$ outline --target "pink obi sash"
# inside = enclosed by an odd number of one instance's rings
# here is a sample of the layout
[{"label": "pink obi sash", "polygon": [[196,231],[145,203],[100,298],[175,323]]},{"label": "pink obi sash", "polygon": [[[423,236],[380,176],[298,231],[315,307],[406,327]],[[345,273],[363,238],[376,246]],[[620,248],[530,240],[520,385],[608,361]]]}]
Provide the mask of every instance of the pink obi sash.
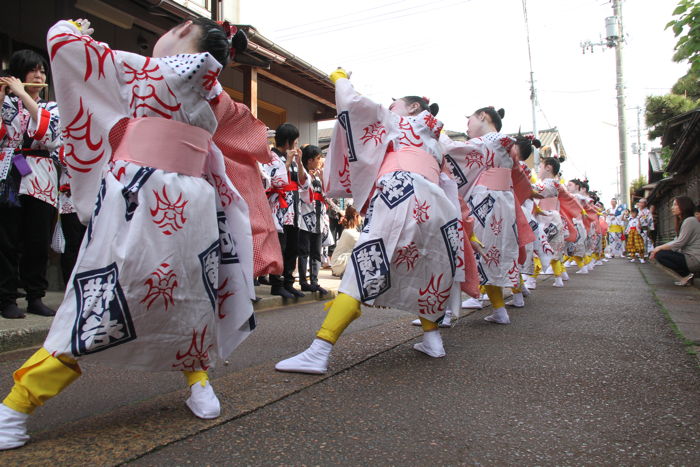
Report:
[{"label": "pink obi sash", "polygon": [[539,201],[539,209],[547,211],[559,211],[559,202],[558,198],[554,197],[544,198]]},{"label": "pink obi sash", "polygon": [[113,156],[113,161],[121,160],[170,172],[202,178],[212,136],[208,131],[182,122],[156,117],[146,118],[142,117],[130,120],[119,145]]},{"label": "pink obi sash", "polygon": [[436,184],[439,184],[439,177],[440,169],[435,158],[425,151],[412,147],[408,147],[394,152],[387,152],[385,156],[377,177],[378,179],[389,173],[399,171],[403,171],[420,174],[428,180]]},{"label": "pink obi sash", "polygon": [[[513,191],[512,176],[512,169],[498,167],[494,167],[486,170],[481,173],[476,181],[476,185],[483,186],[490,190],[499,191]],[[536,238],[521,208],[520,202],[514,194],[514,204],[516,224],[518,229],[518,243],[519,247],[523,247],[528,244],[534,242]],[[518,264],[523,264],[525,260],[525,252],[524,248],[520,248]]]},{"label": "pink obi sash", "polygon": [[513,189],[511,169],[498,167],[494,167],[486,170],[481,173],[476,181],[476,185],[483,186],[491,190],[502,191],[509,191]]}]

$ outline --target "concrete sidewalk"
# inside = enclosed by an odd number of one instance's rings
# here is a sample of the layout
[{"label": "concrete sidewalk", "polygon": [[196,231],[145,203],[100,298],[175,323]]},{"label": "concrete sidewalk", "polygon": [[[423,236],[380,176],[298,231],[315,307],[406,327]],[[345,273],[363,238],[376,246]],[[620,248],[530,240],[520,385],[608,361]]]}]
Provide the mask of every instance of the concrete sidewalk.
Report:
[{"label": "concrete sidewalk", "polygon": [[[27,314],[25,319],[5,319],[0,316],[0,353],[19,349],[41,345],[45,339],[52,322],[53,318]],[[253,305],[256,312],[316,301],[322,301],[329,300],[335,297],[340,283],[340,278],[332,276],[330,269],[322,269],[319,274],[319,284],[330,292],[322,297],[317,293],[304,292],[306,297],[288,300],[270,294],[270,286],[264,285],[256,287],[256,295],[261,299]],[[47,292],[44,303],[56,310],[63,300],[64,292]],[[20,298],[17,303],[22,310],[26,309],[26,302]],[[299,288],[298,282],[294,287]]]}]

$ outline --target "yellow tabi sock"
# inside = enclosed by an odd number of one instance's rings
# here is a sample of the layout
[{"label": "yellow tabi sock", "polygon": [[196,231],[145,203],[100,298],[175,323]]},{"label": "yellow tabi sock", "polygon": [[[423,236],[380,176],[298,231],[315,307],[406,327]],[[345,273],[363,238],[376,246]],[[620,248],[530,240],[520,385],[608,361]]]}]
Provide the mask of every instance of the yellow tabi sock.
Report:
[{"label": "yellow tabi sock", "polygon": [[10,392],[3,402],[8,407],[19,412],[30,414],[47,400],[58,394],[82,374],[76,360],[66,356],[53,357],[43,346],[35,353],[17,370],[12,374],[15,383]]},{"label": "yellow tabi sock", "polygon": [[430,321],[421,317],[419,317],[419,318],[423,331],[426,332],[438,330],[438,324],[435,322]]},{"label": "yellow tabi sock", "polygon": [[339,293],[335,299],[327,302],[323,309],[329,310],[321,328],[315,336],[334,345],[339,337],[350,323],[360,316],[361,312],[360,305],[360,301],[344,293]]},{"label": "yellow tabi sock", "polygon": [[188,388],[196,383],[200,383],[201,386],[204,387],[209,379],[208,376],[208,372],[204,370],[190,371],[183,370],[182,372],[186,380]]},{"label": "yellow tabi sock", "polygon": [[488,285],[484,287],[488,296],[492,306],[494,309],[501,308],[505,307],[502,288],[497,286]]},{"label": "yellow tabi sock", "polygon": [[537,278],[541,272],[542,270],[542,265],[541,261],[539,257],[535,256],[533,259],[534,266],[534,270],[532,276],[533,278]]},{"label": "yellow tabi sock", "polygon": [[553,271],[555,277],[559,277],[564,271],[564,267],[560,260],[552,260],[551,263]]}]

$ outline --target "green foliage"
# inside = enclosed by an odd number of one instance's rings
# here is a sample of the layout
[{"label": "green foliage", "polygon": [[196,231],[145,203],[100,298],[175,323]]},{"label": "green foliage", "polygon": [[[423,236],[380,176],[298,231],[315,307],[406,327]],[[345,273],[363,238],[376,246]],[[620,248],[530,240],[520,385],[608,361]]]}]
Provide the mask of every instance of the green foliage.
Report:
[{"label": "green foliage", "polygon": [[632,193],[635,193],[641,190],[643,186],[647,184],[647,180],[645,176],[640,176],[639,178],[632,180],[630,186]]},{"label": "green foliage", "polygon": [[673,20],[666,25],[666,29],[671,28],[678,39],[675,48],[676,52],[673,57],[674,61],[679,62],[686,60],[691,64],[691,72],[696,73],[700,73],[700,1],[696,0],[680,0],[672,15],[678,18]]},{"label": "green foliage", "polygon": [[673,150],[671,147],[667,146],[661,148],[661,152],[660,154],[663,164],[663,168],[667,167],[668,164],[672,155],[673,155]]},{"label": "green foliage", "polygon": [[648,96],[646,99],[646,104],[645,120],[646,124],[650,129],[647,136],[651,140],[662,136],[665,131],[667,120],[676,116],[690,111],[698,107],[699,103],[694,100],[681,95],[671,94],[660,96]]},{"label": "green foliage", "polygon": [[672,94],[681,95],[696,101],[700,101],[700,73],[689,71],[686,75],[680,78],[674,85],[672,89]]}]

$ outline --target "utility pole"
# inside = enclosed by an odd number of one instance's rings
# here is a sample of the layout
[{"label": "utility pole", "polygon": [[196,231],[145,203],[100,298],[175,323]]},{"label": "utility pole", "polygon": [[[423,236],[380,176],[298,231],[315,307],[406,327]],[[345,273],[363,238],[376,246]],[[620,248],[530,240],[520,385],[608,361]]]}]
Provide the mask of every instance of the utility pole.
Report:
[{"label": "utility pole", "polygon": [[[534,138],[538,139],[538,133],[536,119],[537,96],[536,92],[533,67],[532,66],[532,62],[530,41],[529,30],[529,26],[527,13],[526,0],[522,0],[523,9],[526,31],[529,63],[530,69],[530,97],[532,109],[532,116],[533,134]],[[536,171],[539,166],[539,150],[533,146],[534,160],[534,167]]]},{"label": "utility pole", "polygon": [[[615,40],[616,62],[616,88],[617,92],[618,124],[620,164],[621,191],[622,202],[630,206],[629,201],[629,188],[627,174],[627,138],[625,112],[624,79],[623,76],[623,56],[622,52],[624,39],[622,25],[622,19],[621,0],[613,0],[614,20],[617,26],[617,40]],[[606,18],[606,27],[607,21],[613,18]],[[610,28],[614,33],[614,28]]]},{"label": "utility pole", "polygon": [[606,37],[604,42],[594,43],[587,41],[581,43],[584,55],[588,49],[592,52],[595,46],[604,46],[610,48],[615,48],[616,56],[616,89],[618,120],[619,160],[619,192],[620,202],[629,205],[629,190],[627,174],[627,137],[625,113],[624,79],[623,70],[623,57],[622,53],[624,39],[621,4],[623,0],[611,0],[613,9],[614,15],[605,19],[606,31]]}]

